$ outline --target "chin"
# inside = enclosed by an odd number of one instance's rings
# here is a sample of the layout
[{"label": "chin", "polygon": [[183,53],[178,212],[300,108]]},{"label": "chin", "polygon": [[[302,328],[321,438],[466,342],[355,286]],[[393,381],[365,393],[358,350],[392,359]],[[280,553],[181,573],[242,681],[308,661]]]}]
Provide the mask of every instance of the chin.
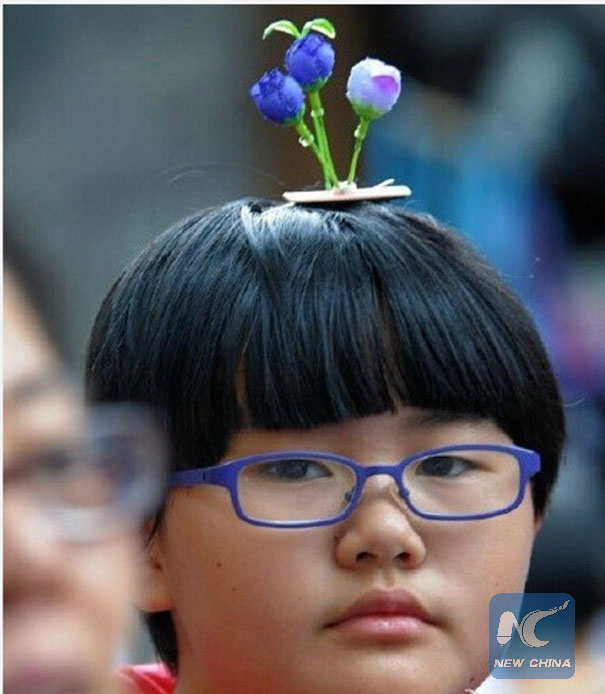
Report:
[{"label": "chin", "polygon": [[303,684],[304,676],[298,683],[299,688],[288,687],[290,694],[340,694],[344,692],[359,694],[391,694],[403,692],[410,692],[414,694],[462,694],[465,688],[478,687],[489,672],[473,674],[472,670],[453,658],[440,658],[438,652],[431,652],[431,657],[415,658],[410,654],[397,657],[394,653],[382,649],[357,656],[353,665],[349,666],[343,658],[339,668],[335,659],[327,677],[312,682],[307,680]]}]

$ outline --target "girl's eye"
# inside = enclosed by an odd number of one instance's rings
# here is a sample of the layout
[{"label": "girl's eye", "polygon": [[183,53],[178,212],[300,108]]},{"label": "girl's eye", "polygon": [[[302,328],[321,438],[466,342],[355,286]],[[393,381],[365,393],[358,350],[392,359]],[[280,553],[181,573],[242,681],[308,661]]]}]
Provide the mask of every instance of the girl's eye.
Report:
[{"label": "girl's eye", "polygon": [[277,480],[294,481],[309,480],[332,476],[329,469],[321,463],[310,460],[293,460],[283,460],[262,464],[257,467],[259,473],[264,477],[271,478]]},{"label": "girl's eye", "polygon": [[436,456],[420,461],[416,468],[415,473],[417,475],[436,477],[457,477],[475,468],[475,465],[470,461],[451,456]]}]

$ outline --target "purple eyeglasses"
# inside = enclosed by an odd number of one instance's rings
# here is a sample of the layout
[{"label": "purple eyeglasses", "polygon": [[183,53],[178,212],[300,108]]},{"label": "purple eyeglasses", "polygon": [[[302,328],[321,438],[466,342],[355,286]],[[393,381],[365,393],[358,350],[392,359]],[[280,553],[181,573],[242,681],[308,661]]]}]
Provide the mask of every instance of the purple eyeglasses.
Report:
[{"label": "purple eyeglasses", "polygon": [[285,528],[324,526],[342,521],[353,512],[361,496],[365,482],[373,475],[388,475],[394,480],[393,491],[416,515],[429,520],[477,520],[508,513],[519,506],[523,499],[527,482],[541,470],[539,453],[512,445],[470,444],[439,447],[416,453],[395,464],[364,466],[347,457],[319,451],[284,451],[249,456],[222,463],[214,467],[191,469],[174,473],[170,477],[170,487],[194,486],[208,484],[222,486],[229,490],[234,510],[239,518],[254,525]]}]

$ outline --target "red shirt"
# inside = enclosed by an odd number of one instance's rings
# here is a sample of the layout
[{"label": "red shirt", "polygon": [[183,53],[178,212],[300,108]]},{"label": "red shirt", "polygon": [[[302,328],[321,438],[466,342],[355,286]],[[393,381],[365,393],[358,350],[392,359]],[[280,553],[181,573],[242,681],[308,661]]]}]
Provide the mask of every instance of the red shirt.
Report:
[{"label": "red shirt", "polygon": [[176,686],[176,678],[164,664],[151,664],[147,665],[125,666],[119,669],[117,674],[119,682],[128,685],[127,690],[128,694],[173,694]]}]

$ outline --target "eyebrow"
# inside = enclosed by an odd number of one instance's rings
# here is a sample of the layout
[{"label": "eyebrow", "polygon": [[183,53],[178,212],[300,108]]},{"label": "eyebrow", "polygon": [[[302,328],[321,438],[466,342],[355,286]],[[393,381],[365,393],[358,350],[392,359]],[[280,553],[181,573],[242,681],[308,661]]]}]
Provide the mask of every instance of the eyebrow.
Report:
[{"label": "eyebrow", "polygon": [[13,406],[17,406],[42,395],[64,392],[70,390],[70,381],[63,372],[58,370],[43,374],[39,374],[22,379],[17,383],[4,390],[4,405],[9,404]]},{"label": "eyebrow", "polygon": [[476,423],[490,421],[489,417],[482,416],[478,414],[460,411],[443,409],[436,409],[434,410],[420,410],[409,415],[408,422],[411,426],[426,427],[431,427],[446,424],[462,422],[471,423]]}]

